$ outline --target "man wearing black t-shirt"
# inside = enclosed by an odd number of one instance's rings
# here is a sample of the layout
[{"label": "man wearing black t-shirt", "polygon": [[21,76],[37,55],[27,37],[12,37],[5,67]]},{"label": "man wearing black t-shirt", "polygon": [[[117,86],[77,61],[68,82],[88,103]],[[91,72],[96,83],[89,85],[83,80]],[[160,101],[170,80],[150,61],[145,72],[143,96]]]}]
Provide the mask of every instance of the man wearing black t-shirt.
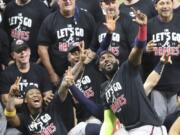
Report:
[{"label": "man wearing black t-shirt", "polygon": [[21,77],[17,77],[15,83],[11,86],[9,94],[9,99],[6,105],[5,111],[4,112],[9,122],[12,126],[17,128],[21,131],[22,131],[24,135],[48,135],[67,135],[67,132],[62,122],[61,115],[61,108],[63,103],[61,99],[60,92],[56,93],[55,97],[47,107],[43,107],[43,97],[39,88],[34,85],[31,85],[26,88],[26,90],[24,102],[25,103],[23,113],[18,113],[17,115],[14,100],[15,102],[15,96],[18,94],[19,90],[19,84],[21,80]]},{"label": "man wearing black t-shirt", "polygon": [[50,12],[50,11],[46,5],[42,2],[39,0],[14,0],[7,4],[7,5],[3,14],[3,27],[8,34],[10,42],[10,44],[13,40],[17,40],[19,39],[27,42],[30,48],[31,48],[32,54],[30,60],[30,61],[35,62],[37,62],[38,58],[39,58],[37,52],[37,37],[39,30],[41,24],[44,19]]},{"label": "man wearing black t-shirt", "polygon": [[29,47],[25,42],[21,40],[17,40],[12,43],[12,55],[15,61],[15,63],[11,65],[1,73],[0,82],[0,93],[2,97],[2,101],[4,104],[5,105],[7,103],[8,99],[8,95],[10,88],[10,87],[15,81],[18,75],[22,77],[20,84],[20,92],[17,98],[15,98],[15,105],[20,105],[23,103],[23,99],[25,92],[25,88],[29,85],[35,85],[42,90],[42,92],[44,95],[45,96],[51,95],[52,86],[51,86],[47,73],[45,69],[39,65],[30,63],[30,60],[29,62],[31,52]]},{"label": "man wearing black t-shirt", "polygon": [[[89,63],[85,63],[79,64],[78,68],[79,69],[75,71],[76,75],[75,84],[84,95],[89,99],[95,102],[95,103],[99,103],[100,101],[100,85],[97,85],[103,83],[106,79],[104,75],[99,71],[97,66],[95,62],[97,62],[94,60]],[[68,57],[68,61],[69,61],[72,67],[74,67],[80,60],[80,51],[78,46],[76,46],[74,47],[69,49]],[[84,110],[84,108],[82,108],[82,106],[77,103],[76,102],[77,108],[77,118],[78,122],[85,121],[89,119],[91,115]],[[84,51],[86,51],[85,49]]]},{"label": "man wearing black t-shirt", "polygon": [[135,17],[133,16],[135,16],[132,10],[131,9],[132,7],[136,9],[136,10],[140,10],[142,12],[147,15],[148,19],[152,18],[152,17],[156,16],[156,13],[152,0],[124,0],[124,2],[120,5],[119,9],[120,7],[120,16],[123,15],[128,17],[131,18],[126,21],[128,29],[126,34],[128,35],[128,41],[130,41],[132,45],[133,41],[134,43],[134,38],[136,37],[138,30],[138,25],[131,20]]},{"label": "man wearing black t-shirt", "polygon": [[94,35],[95,37],[95,29],[96,25],[93,17],[86,11],[77,7],[75,3],[75,0],[70,0],[66,1],[62,0],[58,0],[58,4],[59,8],[45,19],[41,26],[38,37],[39,46],[38,51],[43,64],[45,66],[48,71],[51,80],[56,87],[59,83],[60,79],[67,68],[68,64],[67,57],[67,51],[70,46],[74,46],[78,44],[79,44],[80,40],[85,42],[85,47],[88,48],[92,45],[95,44]]},{"label": "man wearing black t-shirt", "polygon": [[[129,28],[128,24],[129,18],[125,16],[121,15],[119,16],[120,11],[119,10],[119,1],[117,0],[109,1],[111,0],[102,0],[101,3],[101,7],[104,12],[104,16],[106,19],[106,24],[110,22],[111,20],[108,18],[112,16],[112,17],[115,21],[115,29],[113,29],[113,31],[109,29],[107,25],[104,25],[104,23],[100,23],[97,30],[97,36],[98,44],[100,45],[95,45],[96,48],[101,47],[101,45],[108,37],[110,41],[105,43],[109,45],[103,50],[107,49],[117,56],[121,61],[122,63],[125,59],[126,61],[131,50],[131,41],[127,40],[130,38],[128,38],[130,34],[127,34],[127,31]],[[96,49],[94,48],[93,48],[94,50]]]},{"label": "man wearing black t-shirt", "polygon": [[[145,53],[143,59],[143,68],[145,76],[146,76],[152,71],[154,66],[157,64],[159,59],[162,55],[165,52],[172,56],[172,58],[173,64],[169,65],[166,66],[164,70],[163,76],[162,76],[160,81],[156,87],[153,89],[155,89],[151,94],[151,99],[154,107],[162,122],[165,120],[166,116],[174,112],[177,108],[176,99],[176,95],[180,89],[180,60],[179,62],[180,54],[179,46],[180,40],[180,24],[179,15],[175,14],[173,11],[173,1],[171,0],[157,0],[155,6],[156,9],[159,15],[155,17],[148,21],[148,41],[150,41],[147,47],[148,52]],[[149,50],[150,45],[154,45],[153,49]],[[161,104],[161,106],[158,105]]]},{"label": "man wearing black t-shirt", "polygon": [[119,68],[117,59],[110,51],[105,51],[100,54],[98,62],[100,70],[106,75],[109,80],[103,84],[102,97],[104,104],[105,108],[104,115],[104,121],[102,126],[100,135],[108,135],[112,134],[112,129],[114,125],[115,116],[124,124],[130,135],[147,135],[151,134],[162,135],[168,135],[164,127],[162,127],[160,121],[144,92],[143,84],[138,69],[141,63],[141,59],[143,52],[143,48],[146,44],[146,38],[147,38],[146,34],[147,17],[139,11],[135,11],[133,8],[135,15],[135,21],[140,25],[138,35],[135,41],[135,46],[132,50],[127,61],[123,62]]}]

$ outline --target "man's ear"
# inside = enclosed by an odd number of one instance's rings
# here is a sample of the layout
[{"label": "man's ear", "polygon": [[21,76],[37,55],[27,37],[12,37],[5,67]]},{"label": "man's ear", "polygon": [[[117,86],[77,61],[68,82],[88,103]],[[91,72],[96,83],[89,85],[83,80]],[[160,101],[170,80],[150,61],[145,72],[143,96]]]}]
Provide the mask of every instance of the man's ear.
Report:
[{"label": "man's ear", "polygon": [[119,62],[120,63],[118,59],[116,59],[116,60],[119,66]]},{"label": "man's ear", "polygon": [[157,10],[157,4],[154,5],[156,12]]},{"label": "man's ear", "polygon": [[68,53],[67,58],[69,63],[71,60],[71,53]]},{"label": "man's ear", "polygon": [[10,54],[13,59],[15,60],[14,52],[10,52],[12,53]]},{"label": "man's ear", "polygon": [[98,63],[99,72],[100,71],[102,71],[102,69]]}]

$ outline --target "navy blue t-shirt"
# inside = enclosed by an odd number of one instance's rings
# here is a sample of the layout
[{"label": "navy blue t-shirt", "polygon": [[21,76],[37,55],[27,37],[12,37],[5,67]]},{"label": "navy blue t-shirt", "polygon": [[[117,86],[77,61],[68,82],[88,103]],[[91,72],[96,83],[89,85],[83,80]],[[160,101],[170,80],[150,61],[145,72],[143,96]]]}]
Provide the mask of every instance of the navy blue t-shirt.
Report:
[{"label": "navy blue t-shirt", "polygon": [[[75,84],[78,89],[84,94],[84,96],[98,104],[98,103],[102,102],[100,100],[100,83],[101,85],[104,81],[105,83],[106,77],[99,71],[94,63],[95,62],[93,62],[86,65],[84,70],[77,80],[76,80]],[[84,121],[88,119],[91,115],[91,114],[86,111],[81,105],[77,104],[76,105],[77,109],[76,107],[77,117],[78,121]]]},{"label": "navy blue t-shirt", "polygon": [[67,135],[67,132],[65,127],[62,121],[61,116],[62,104],[64,104],[60,101],[59,96],[60,95],[55,95],[55,96],[51,103],[45,108],[43,108],[43,111],[39,114],[38,114],[32,119],[33,116],[30,115],[28,110],[26,106],[26,110],[25,107],[23,111],[21,114],[18,114],[20,118],[21,123],[19,127],[17,128],[25,135],[48,135]]},{"label": "navy blue t-shirt", "polygon": [[175,94],[179,91],[180,85],[180,60],[179,62],[180,56],[179,44],[180,42],[180,21],[178,15],[175,14],[170,22],[162,22],[159,18],[158,16],[151,19],[148,23],[148,41],[153,40],[153,41],[156,45],[154,52],[150,53],[145,53],[143,59],[143,68],[146,78],[148,75],[153,69],[159,61],[159,60],[162,55],[162,54],[166,52],[172,56],[172,64],[168,64],[166,65],[160,80],[155,89],[164,91],[168,91]]},{"label": "navy blue t-shirt", "polygon": [[[112,52],[119,60],[120,62],[124,62],[128,57],[131,50],[132,39],[131,41],[129,35],[127,31],[129,26],[130,20],[125,16],[120,16],[116,23],[116,27],[115,31],[112,34],[111,40],[109,45],[108,46],[108,50]],[[98,45],[99,44],[101,44],[105,38],[107,33],[107,29],[105,25],[104,24],[100,24],[97,30]]]},{"label": "navy blue t-shirt", "polygon": [[130,5],[126,5],[123,3],[121,4],[119,8],[120,10],[120,16],[126,16],[130,19],[126,20],[128,27],[126,31],[127,31],[128,40],[132,42],[129,42],[132,44],[133,43],[136,36],[138,32],[138,29],[139,27],[137,23],[131,20],[135,17],[135,16],[131,8],[132,7],[137,10],[139,10],[143,13],[147,15],[148,19],[152,18],[152,17],[156,16],[156,12],[152,1],[150,0],[140,0],[135,3]]},{"label": "navy blue t-shirt", "polygon": [[160,126],[161,124],[159,119],[156,113],[151,105],[149,100],[146,96],[144,90],[143,84],[139,73],[139,67],[135,67],[130,63],[126,60],[119,68],[113,77],[108,83],[106,82],[107,86],[103,89],[102,94],[102,96],[105,108],[109,108],[114,112],[117,117],[125,126],[128,130],[131,129],[139,127],[145,125],[151,125]]}]

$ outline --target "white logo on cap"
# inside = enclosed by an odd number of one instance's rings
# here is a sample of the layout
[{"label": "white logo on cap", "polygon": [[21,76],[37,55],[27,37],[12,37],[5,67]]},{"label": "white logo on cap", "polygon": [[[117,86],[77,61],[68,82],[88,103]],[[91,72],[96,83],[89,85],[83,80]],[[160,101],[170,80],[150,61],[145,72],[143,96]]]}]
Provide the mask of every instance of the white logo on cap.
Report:
[{"label": "white logo on cap", "polygon": [[16,45],[20,45],[24,43],[24,41],[22,40],[17,40],[16,43]]}]

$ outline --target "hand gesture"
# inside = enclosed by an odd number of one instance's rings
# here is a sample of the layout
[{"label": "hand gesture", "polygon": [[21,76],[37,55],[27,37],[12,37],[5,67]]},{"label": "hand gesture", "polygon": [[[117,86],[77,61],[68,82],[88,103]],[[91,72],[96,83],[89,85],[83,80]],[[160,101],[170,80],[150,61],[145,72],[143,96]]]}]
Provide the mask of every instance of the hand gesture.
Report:
[{"label": "hand gesture", "polygon": [[69,66],[64,75],[64,77],[62,81],[61,85],[63,85],[63,87],[68,87],[74,84],[74,77],[72,73],[72,68],[70,67]]},{"label": "hand gesture", "polygon": [[43,99],[45,104],[47,105],[53,100],[54,96],[53,92],[51,91],[52,90],[48,91],[44,93],[43,94]]},{"label": "hand gesture", "polygon": [[167,64],[172,64],[171,56],[166,53],[165,53],[161,56],[160,60],[162,63]]},{"label": "hand gesture", "polygon": [[80,54],[80,59],[79,59],[83,64],[86,58],[85,44],[84,41],[81,41],[79,46]]},{"label": "hand gesture", "polygon": [[146,51],[149,52],[153,52],[155,49],[156,45],[157,44],[152,41],[154,40],[152,40],[148,42],[146,47]]},{"label": "hand gesture", "polygon": [[111,15],[108,11],[105,17],[106,19],[106,23],[103,23],[106,27],[109,33],[111,33],[115,31],[116,27],[116,21],[118,20],[119,16],[118,16],[115,18],[112,14]]},{"label": "hand gesture", "polygon": [[21,77],[17,77],[17,78],[14,84],[13,85],[12,84],[10,88],[9,95],[12,97],[14,97],[19,95],[19,86],[21,79]]},{"label": "hand gesture", "polygon": [[147,23],[147,16],[140,11],[141,10],[135,10],[132,6],[131,8],[135,16],[136,17],[132,20],[134,21],[140,25],[146,25]]},{"label": "hand gesture", "polygon": [[86,58],[84,62],[84,64],[88,64],[89,63],[96,57],[96,53],[94,52],[90,49],[87,49],[85,50],[86,54]]}]

